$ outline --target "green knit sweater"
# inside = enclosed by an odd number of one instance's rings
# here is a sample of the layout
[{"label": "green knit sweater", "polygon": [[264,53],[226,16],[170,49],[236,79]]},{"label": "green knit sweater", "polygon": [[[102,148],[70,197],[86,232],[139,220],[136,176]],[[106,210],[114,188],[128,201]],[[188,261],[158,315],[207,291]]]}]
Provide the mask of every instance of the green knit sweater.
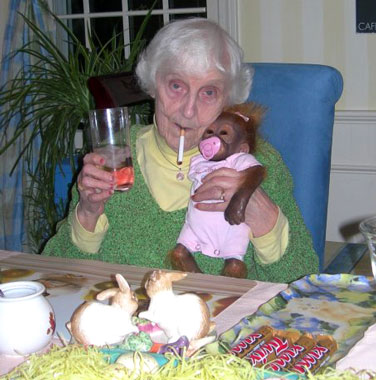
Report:
[{"label": "green knit sweater", "polygon": [[[70,221],[78,200],[78,193],[74,185],[72,192],[72,199],[68,216],[60,225],[56,234],[47,243],[42,254],[61,257],[99,260],[108,262],[159,268],[170,268],[165,256],[174,246],[184,222],[186,209],[168,212],[162,210],[151,195],[144,180],[136,159],[134,160],[135,182],[131,192],[116,192],[106,204],[105,211],[109,221],[109,227],[98,254],[89,254],[81,251],[71,242],[71,230]],[[267,177],[264,181],[262,187],[273,201],[278,205],[289,221],[289,243],[286,252],[278,262],[266,265],[262,264],[258,259],[251,244],[245,257],[249,278],[264,281],[288,283],[304,275],[318,272],[318,257],[313,249],[311,237],[304,223],[292,194],[293,185],[291,176],[280,156],[271,146],[263,140],[259,139],[257,159],[267,168]],[[207,257],[199,253],[195,256],[200,267],[205,273],[220,274],[223,267],[223,259]],[[132,127],[131,131],[134,153],[137,131],[138,127]]]}]

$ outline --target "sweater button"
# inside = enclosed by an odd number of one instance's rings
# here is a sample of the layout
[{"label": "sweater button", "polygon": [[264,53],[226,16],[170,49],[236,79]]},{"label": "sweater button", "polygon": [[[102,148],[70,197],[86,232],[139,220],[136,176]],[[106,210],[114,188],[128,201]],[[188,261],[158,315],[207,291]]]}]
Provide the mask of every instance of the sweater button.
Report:
[{"label": "sweater button", "polygon": [[215,251],[214,249],[214,255],[219,256],[220,254],[220,250],[216,249]]}]

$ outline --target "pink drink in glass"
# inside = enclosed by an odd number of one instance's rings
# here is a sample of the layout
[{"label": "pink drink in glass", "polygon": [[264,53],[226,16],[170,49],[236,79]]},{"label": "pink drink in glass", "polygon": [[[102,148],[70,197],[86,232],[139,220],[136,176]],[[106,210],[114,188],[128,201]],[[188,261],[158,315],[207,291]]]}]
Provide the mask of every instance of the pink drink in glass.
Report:
[{"label": "pink drink in glass", "polygon": [[99,154],[105,158],[106,162],[102,169],[113,173],[116,180],[116,186],[115,190],[122,191],[126,191],[132,188],[134,181],[134,172],[132,160],[130,152],[130,148],[127,146],[124,147],[107,145],[106,146],[97,148],[94,149],[94,152]]}]

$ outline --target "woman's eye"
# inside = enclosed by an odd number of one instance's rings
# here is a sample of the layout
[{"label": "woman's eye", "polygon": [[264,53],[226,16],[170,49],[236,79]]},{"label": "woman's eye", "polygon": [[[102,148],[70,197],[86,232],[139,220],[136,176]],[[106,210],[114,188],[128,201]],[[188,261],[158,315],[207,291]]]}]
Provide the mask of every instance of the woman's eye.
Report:
[{"label": "woman's eye", "polygon": [[174,91],[178,91],[182,89],[182,85],[178,82],[177,81],[173,81],[171,82],[170,83],[170,88]]},{"label": "woman's eye", "polygon": [[184,83],[184,82],[174,79],[173,79],[169,81],[167,87],[169,95],[173,97],[179,97],[183,95],[184,95],[187,90],[186,86]]},{"label": "woman's eye", "polygon": [[215,89],[211,88],[207,89],[204,89],[201,94],[204,99],[207,100],[211,100],[216,98],[217,92]]}]

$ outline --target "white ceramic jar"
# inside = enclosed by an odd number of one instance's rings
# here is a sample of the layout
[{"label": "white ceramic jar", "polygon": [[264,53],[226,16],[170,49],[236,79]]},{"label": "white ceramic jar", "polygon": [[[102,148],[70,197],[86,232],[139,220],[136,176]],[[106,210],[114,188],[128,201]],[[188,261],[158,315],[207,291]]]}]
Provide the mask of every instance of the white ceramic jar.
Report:
[{"label": "white ceramic jar", "polygon": [[51,305],[43,295],[45,288],[41,283],[30,281],[17,281],[0,284],[0,354],[17,355],[24,355],[36,352],[42,349],[50,343],[55,329],[55,316]]}]

